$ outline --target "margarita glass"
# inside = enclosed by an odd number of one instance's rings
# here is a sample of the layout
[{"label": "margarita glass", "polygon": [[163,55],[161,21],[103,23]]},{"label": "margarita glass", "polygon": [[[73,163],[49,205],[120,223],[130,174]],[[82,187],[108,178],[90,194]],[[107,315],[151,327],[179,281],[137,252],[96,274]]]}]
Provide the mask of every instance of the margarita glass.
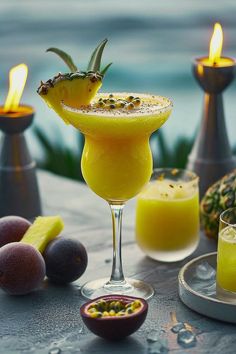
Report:
[{"label": "margarita glass", "polygon": [[[92,101],[90,106],[77,109],[62,104],[63,117],[72,125],[83,133],[85,137],[85,143],[81,163],[83,176],[88,186],[98,195],[109,203],[112,215],[113,237],[113,265],[110,279],[99,279],[86,283],[82,289],[82,294],[89,299],[111,293],[131,295],[148,299],[154,294],[151,286],[139,280],[125,279],[122,266],[121,246],[122,212],[126,201],[137,195],[150,178],[153,166],[149,140],[151,133],[160,128],[168,118],[172,109],[172,102],[165,97],[141,94],[131,94],[141,99],[141,105],[129,112],[126,108],[115,109],[107,109],[97,108],[95,101]],[[124,99],[129,94],[123,93],[113,93],[114,99]],[[108,94],[96,94],[96,100],[108,97]]]}]

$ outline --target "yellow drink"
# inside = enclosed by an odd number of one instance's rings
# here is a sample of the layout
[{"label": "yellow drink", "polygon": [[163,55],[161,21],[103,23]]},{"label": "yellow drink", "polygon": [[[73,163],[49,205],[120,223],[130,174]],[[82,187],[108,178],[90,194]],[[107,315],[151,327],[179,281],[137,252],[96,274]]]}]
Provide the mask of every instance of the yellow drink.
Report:
[{"label": "yellow drink", "polygon": [[85,135],[85,144],[82,156],[82,171],[85,181],[93,191],[109,203],[112,216],[113,240],[113,265],[110,280],[103,278],[86,283],[82,289],[82,293],[85,297],[94,298],[108,294],[126,294],[147,299],[153,295],[153,288],[144,282],[131,279],[125,280],[122,267],[121,250],[121,235],[122,215],[125,201],[137,195],[143,187],[149,180],[152,170],[152,158],[149,143],[150,134],[161,127],[170,115],[172,108],[172,104],[170,100],[164,97],[140,94],[138,99],[133,99],[137,94],[130,95],[123,93],[116,93],[112,95],[102,94],[96,96],[96,101],[92,101],[90,106],[81,107],[77,110],[62,104],[62,117]]},{"label": "yellow drink", "polygon": [[122,217],[125,201],[135,196],[148,181],[152,171],[152,158],[149,143],[149,138],[152,133],[163,125],[170,115],[172,108],[172,102],[166,98],[152,95],[119,93],[111,94],[96,94],[101,85],[104,76],[109,64],[100,72],[101,56],[108,39],[104,39],[94,50],[89,61],[87,73],[79,71],[69,56],[56,48],[48,49],[59,55],[67,64],[72,72],[65,74],[60,73],[45,83],[41,82],[38,92],[47,104],[55,110],[65,123],[70,124],[85,135],[85,144],[82,155],[81,165],[84,178],[89,187],[97,194],[108,202],[112,216],[113,252],[113,264],[110,279],[98,279],[88,282],[82,287],[81,292],[84,296],[91,299],[101,296],[115,294],[127,294],[140,298],[148,299],[153,295],[154,291],[152,287],[144,282],[131,279],[126,280],[123,273],[121,251],[122,225]]},{"label": "yellow drink", "polygon": [[[144,95],[139,95],[142,101],[142,106],[131,111],[124,109],[107,110],[94,107],[92,102],[91,107],[78,110],[74,110],[64,106],[64,115],[67,121],[82,132],[85,136],[85,144],[82,157],[82,171],[85,181],[94,192],[104,199],[111,202],[123,202],[133,197],[138,194],[143,186],[149,181],[152,170],[152,157],[149,142],[150,134],[159,128],[167,119],[171,111],[172,105],[170,101],[166,98],[158,96]],[[114,93],[114,98],[124,98],[128,95],[124,93]],[[107,94],[99,94],[96,98],[107,96]]]},{"label": "yellow drink", "polygon": [[217,265],[217,283],[222,289],[233,292],[236,292],[236,230],[234,226],[229,226],[222,229],[219,234],[218,244]]},{"label": "yellow drink", "polygon": [[179,180],[177,183],[174,179],[152,180],[147,187],[140,193],[137,199],[136,212],[136,234],[137,242],[147,255],[155,259],[163,261],[176,261],[184,258],[193,252],[197,246],[199,238],[199,200],[197,183],[192,181],[187,182]]}]

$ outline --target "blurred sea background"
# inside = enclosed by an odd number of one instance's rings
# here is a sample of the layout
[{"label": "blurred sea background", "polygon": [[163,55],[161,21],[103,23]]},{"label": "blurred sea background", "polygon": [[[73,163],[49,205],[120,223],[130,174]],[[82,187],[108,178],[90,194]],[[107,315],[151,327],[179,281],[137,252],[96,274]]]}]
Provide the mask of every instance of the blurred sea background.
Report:
[{"label": "blurred sea background", "polygon": [[[36,93],[40,80],[46,81],[59,71],[63,72],[68,71],[63,63],[54,53],[45,53],[46,48],[53,46],[60,48],[70,53],[79,68],[85,69],[91,52],[104,37],[109,39],[103,58],[103,64],[114,62],[104,80],[102,90],[107,92],[118,91],[143,92],[165,95],[173,99],[174,109],[170,119],[161,130],[161,137],[152,140],[152,147],[156,156],[155,163],[159,165],[183,165],[190,149],[200,121],[203,99],[203,94],[192,76],[191,65],[193,58],[208,54],[208,47],[214,24],[217,20],[222,24],[224,32],[223,55],[236,57],[236,0],[217,1],[203,0],[158,1],[154,0],[118,0],[43,0],[39,1],[25,0],[0,0],[0,101],[4,102],[8,88],[8,72],[11,67],[24,61],[29,67],[29,75],[22,101],[35,107],[36,115],[34,126],[28,133],[31,152],[41,166],[59,173],[64,169],[63,174],[76,178],[81,176],[74,170],[79,164],[82,143],[81,136],[71,127],[66,125],[50,110]],[[234,82],[224,95],[225,110],[228,132],[232,147],[236,145],[236,83]],[[60,158],[59,167],[52,166],[54,162]]]}]

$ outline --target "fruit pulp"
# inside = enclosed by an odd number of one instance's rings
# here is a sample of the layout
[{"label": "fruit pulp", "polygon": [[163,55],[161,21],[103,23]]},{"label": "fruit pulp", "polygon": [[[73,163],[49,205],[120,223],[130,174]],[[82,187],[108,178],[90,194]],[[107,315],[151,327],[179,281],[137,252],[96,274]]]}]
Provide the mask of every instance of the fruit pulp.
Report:
[{"label": "fruit pulp", "polygon": [[[156,130],[166,121],[170,114],[172,107],[171,101],[161,96],[143,95],[138,94],[142,101],[141,107],[132,111],[128,111],[124,109],[116,110],[107,110],[96,108],[75,110],[63,105],[63,112],[64,118],[72,125],[81,131],[85,136],[85,144],[82,156],[82,171],[85,181],[94,192],[107,201],[114,203],[124,202],[138,194],[143,186],[149,181],[152,171],[152,157],[149,142],[149,138],[152,132]],[[128,94],[122,93],[114,93],[113,98],[125,98]],[[98,94],[96,98],[109,96],[107,94]]]},{"label": "fruit pulp", "polygon": [[138,195],[136,206],[136,237],[138,245],[143,249],[146,254],[155,259],[163,261],[176,261],[185,257],[191,253],[197,246],[199,238],[199,204],[198,189],[189,182],[176,183],[172,181],[165,180],[161,181],[157,180],[152,182]]},{"label": "fruit pulp", "polygon": [[236,292],[236,228],[232,226],[228,226],[220,231],[218,241],[217,265],[217,285],[221,288],[228,291]]}]

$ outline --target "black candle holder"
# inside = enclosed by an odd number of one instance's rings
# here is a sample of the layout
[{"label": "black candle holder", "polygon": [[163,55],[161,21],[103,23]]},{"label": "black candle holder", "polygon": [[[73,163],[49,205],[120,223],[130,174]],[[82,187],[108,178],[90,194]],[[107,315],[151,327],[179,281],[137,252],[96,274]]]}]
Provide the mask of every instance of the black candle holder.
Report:
[{"label": "black candle holder", "polygon": [[228,65],[223,66],[211,65],[207,65],[203,62],[208,58],[197,58],[193,64],[193,72],[196,79],[205,93],[204,100],[203,114],[200,129],[191,152],[189,156],[187,168],[194,171],[200,178],[200,196],[202,196],[209,186],[236,167],[236,160],[232,154],[227,134],[223,105],[222,92],[229,86],[233,79],[235,74],[235,61],[229,58],[223,58]]},{"label": "black candle holder", "polygon": [[12,215],[16,215],[31,219],[41,214],[41,206],[35,168],[36,164],[32,159],[25,139],[24,132],[32,123],[34,115],[34,110],[29,106],[21,106],[19,112],[4,113],[2,107],[0,107],[0,129],[3,133],[3,134],[0,144],[0,216]]}]

